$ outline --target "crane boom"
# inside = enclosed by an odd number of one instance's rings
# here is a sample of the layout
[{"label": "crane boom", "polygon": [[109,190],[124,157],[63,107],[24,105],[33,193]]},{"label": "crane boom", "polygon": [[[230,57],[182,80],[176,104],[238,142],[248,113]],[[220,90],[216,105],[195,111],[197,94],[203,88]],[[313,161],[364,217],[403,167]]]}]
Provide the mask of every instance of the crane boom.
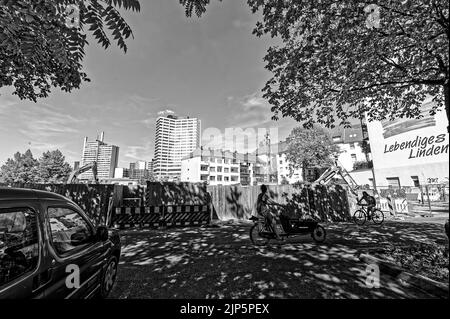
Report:
[{"label": "crane boom", "polygon": [[95,183],[98,184],[97,171],[97,164],[94,160],[94,162],[89,163],[73,171],[70,175],[67,181],[67,183],[72,184],[76,182],[78,176],[83,173],[89,170],[93,170],[92,171]]},{"label": "crane boom", "polygon": [[325,171],[317,180],[312,183],[313,186],[318,184],[325,185],[329,183],[336,175],[339,175],[346,183],[349,187],[350,191],[356,196],[358,196],[357,191],[358,190],[359,186],[349,173],[342,167],[338,164],[337,160],[336,159],[335,165],[332,166]]}]

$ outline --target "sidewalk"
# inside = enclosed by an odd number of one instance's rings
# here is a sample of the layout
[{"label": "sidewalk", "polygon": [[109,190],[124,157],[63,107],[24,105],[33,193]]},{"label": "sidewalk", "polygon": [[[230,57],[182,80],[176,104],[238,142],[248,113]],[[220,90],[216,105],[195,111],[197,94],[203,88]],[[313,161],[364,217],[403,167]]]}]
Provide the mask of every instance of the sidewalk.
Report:
[{"label": "sidewalk", "polygon": [[218,227],[204,228],[196,227],[172,229],[162,231],[154,230],[143,232],[123,232],[122,237],[123,250],[119,266],[118,281],[111,294],[111,298],[313,298],[432,298],[435,297],[413,287],[404,286],[388,276],[381,274],[381,287],[374,289],[366,286],[367,264],[359,260],[358,255],[380,245],[408,245],[419,242],[447,242],[441,223],[392,222],[388,221],[380,227],[372,225],[361,227],[350,223],[324,224],[327,231],[327,241],[319,246],[308,235],[299,237],[290,238],[284,243],[274,243],[262,248],[253,247],[248,234],[251,223],[247,222],[225,223]]}]

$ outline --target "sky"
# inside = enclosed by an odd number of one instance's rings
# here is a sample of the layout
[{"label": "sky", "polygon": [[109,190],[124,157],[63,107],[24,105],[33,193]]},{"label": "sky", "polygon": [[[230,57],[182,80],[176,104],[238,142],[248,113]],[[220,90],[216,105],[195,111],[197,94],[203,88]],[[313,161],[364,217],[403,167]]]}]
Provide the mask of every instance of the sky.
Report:
[{"label": "sky", "polygon": [[30,149],[37,158],[45,151],[60,149],[70,164],[81,159],[84,135],[93,140],[104,130],[106,143],[120,146],[119,167],[128,167],[130,162],[153,159],[155,122],[160,112],[171,111],[175,114],[201,118],[202,131],[214,129],[224,133],[226,128],[252,129],[277,127],[279,140],[286,138],[291,130],[297,123],[291,119],[283,119],[276,122],[271,120],[270,106],[262,97],[261,90],[271,74],[265,69],[263,58],[268,48],[275,41],[269,37],[257,38],[252,32],[259,15],[253,15],[245,0],[213,1],[204,16],[187,18],[178,0],[141,1],[140,13],[124,12],[124,16],[133,30],[134,38],[127,41],[129,51],[125,54],[114,45],[105,50],[91,39],[84,62],[85,71],[92,82],[85,82],[80,89],[67,93],[54,89],[48,98],[40,99],[37,103],[21,100],[11,94],[11,88],[0,88],[0,166],[17,151],[23,152]]}]

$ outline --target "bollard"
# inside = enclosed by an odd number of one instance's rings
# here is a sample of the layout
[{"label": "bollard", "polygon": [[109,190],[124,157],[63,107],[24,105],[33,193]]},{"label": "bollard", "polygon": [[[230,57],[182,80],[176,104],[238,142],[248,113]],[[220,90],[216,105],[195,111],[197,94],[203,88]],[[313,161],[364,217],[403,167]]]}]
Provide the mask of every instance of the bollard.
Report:
[{"label": "bollard", "polygon": [[387,195],[387,201],[390,214],[391,215],[395,216],[396,214],[395,206],[393,205],[391,196],[389,195]]},{"label": "bollard", "polygon": [[432,213],[431,204],[430,198],[429,196],[429,192],[428,185],[426,185],[425,188],[426,189],[427,201],[430,215]]}]

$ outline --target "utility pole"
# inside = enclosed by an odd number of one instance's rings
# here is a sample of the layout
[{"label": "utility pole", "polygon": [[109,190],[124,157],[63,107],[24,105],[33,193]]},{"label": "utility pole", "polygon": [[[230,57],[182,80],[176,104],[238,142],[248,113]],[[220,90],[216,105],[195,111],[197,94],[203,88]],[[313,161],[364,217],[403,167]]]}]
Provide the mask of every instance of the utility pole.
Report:
[{"label": "utility pole", "polygon": [[[363,149],[363,151],[365,155],[368,165],[370,161],[369,156],[367,150],[367,144],[370,145],[370,143],[367,129],[367,125],[363,123],[363,117],[360,110],[360,106],[358,103],[358,112],[360,116],[360,121],[362,134],[363,144],[365,144],[365,146]],[[372,185],[374,190],[374,194],[378,194],[376,183],[375,173],[374,171],[373,158],[372,161],[371,169],[372,175]],[[366,130],[364,130],[364,127],[366,127]],[[366,133],[367,131],[367,135],[366,137]]]}]

